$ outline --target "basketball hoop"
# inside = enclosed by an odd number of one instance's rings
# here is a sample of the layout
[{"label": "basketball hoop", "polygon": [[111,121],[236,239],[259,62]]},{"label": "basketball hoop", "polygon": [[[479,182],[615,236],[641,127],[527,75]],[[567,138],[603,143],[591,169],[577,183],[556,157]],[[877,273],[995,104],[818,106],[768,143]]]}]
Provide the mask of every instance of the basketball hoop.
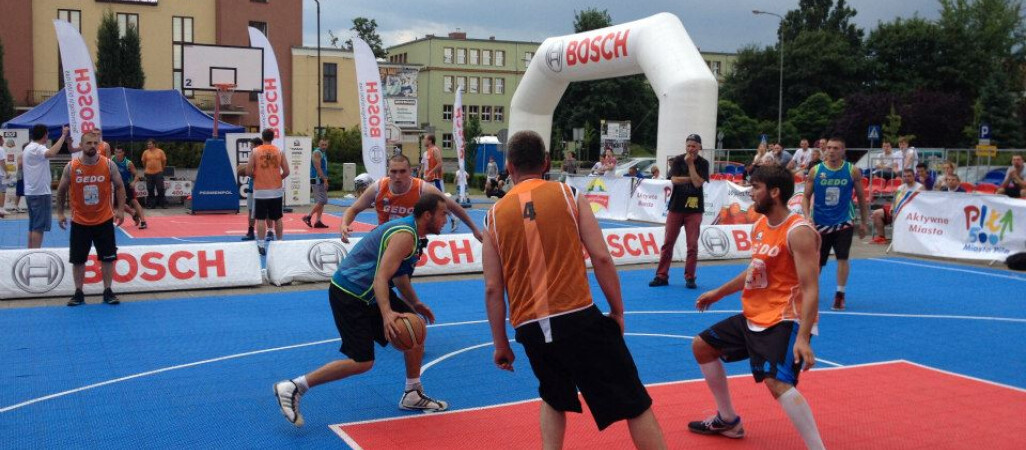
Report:
[{"label": "basketball hoop", "polygon": [[231,106],[231,101],[232,95],[236,89],[236,84],[232,83],[217,83],[213,85],[217,88],[217,95],[219,102],[220,106]]}]

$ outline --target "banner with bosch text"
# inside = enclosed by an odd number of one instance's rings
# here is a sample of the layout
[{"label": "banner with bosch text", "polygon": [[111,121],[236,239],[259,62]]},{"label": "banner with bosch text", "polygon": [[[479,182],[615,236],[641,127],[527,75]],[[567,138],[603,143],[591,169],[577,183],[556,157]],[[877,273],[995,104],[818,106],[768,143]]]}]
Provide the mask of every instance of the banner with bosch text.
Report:
[{"label": "banner with bosch text", "polygon": [[[259,285],[263,282],[259,257],[255,242],[239,243],[195,243],[176,245],[131,246],[119,248],[113,276],[113,291],[120,292],[171,291]],[[74,291],[72,266],[68,261],[68,248],[45,248],[21,250],[0,250],[0,299],[35,297],[70,296]],[[102,275],[95,254],[91,254],[85,266],[84,291],[88,294],[102,293]]]},{"label": "banner with bosch text", "polygon": [[579,177],[571,176],[566,179],[565,183],[577,189],[580,195],[584,195],[589,201],[596,218],[603,219],[626,220],[629,206],[633,179],[628,177]]},{"label": "banner with bosch text", "polygon": [[285,113],[281,78],[279,68],[273,48],[262,32],[254,27],[248,27],[250,46],[263,48],[263,70],[264,74],[263,85],[263,91],[258,95],[259,103],[260,126],[261,130],[269,128],[275,130],[275,138],[273,143],[276,147],[284,152],[285,146]]},{"label": "banner with bosch text", "polygon": [[64,82],[64,88],[66,95],[71,140],[71,147],[76,148],[80,146],[82,135],[96,128],[101,128],[100,105],[94,67],[87,47],[81,35],[71,23],[63,20],[55,19],[54,23],[58,41],[63,72],[61,75]]},{"label": "banner with bosch text", "polygon": [[363,163],[368,174],[375,179],[380,179],[386,175],[386,137],[384,131],[386,127],[380,74],[375,56],[367,43],[358,37],[354,37],[352,41],[356,72],[360,108]]},{"label": "banner with bosch text", "polygon": [[1026,224],[1026,202],[1003,196],[940,192],[916,192],[894,211],[893,247],[897,252],[942,257],[990,261],[1003,260],[1008,256],[1026,250],[1026,234],[1023,229]]}]

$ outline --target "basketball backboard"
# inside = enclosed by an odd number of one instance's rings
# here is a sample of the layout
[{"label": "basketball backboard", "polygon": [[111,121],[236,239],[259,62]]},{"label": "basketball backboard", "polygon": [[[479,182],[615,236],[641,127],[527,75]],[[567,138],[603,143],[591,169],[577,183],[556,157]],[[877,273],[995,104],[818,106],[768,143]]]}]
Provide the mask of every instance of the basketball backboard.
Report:
[{"label": "basketball backboard", "polygon": [[235,92],[263,92],[263,48],[194,44],[184,44],[183,49],[182,65],[183,71],[182,88],[204,91],[216,91],[215,83],[232,83],[236,85]]}]

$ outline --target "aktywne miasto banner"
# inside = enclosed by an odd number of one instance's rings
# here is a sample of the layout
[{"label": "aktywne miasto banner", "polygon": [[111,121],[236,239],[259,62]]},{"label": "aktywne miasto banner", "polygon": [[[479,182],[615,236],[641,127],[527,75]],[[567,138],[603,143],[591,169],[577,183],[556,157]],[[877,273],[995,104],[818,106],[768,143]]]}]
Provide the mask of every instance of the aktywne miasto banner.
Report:
[{"label": "aktywne miasto banner", "polygon": [[989,261],[994,260],[1004,260],[1007,256],[1026,250],[1026,233],[1022,232],[1026,224],[1026,201],[1003,196],[940,192],[918,192],[911,195],[894,214],[893,248],[898,252],[931,256]]},{"label": "aktywne miasto banner", "polygon": [[273,143],[280,151],[285,152],[285,112],[281,79],[279,69],[273,48],[261,31],[253,27],[248,27],[250,46],[262,48],[264,57],[263,66],[264,75],[263,90],[259,95],[260,130],[271,128],[275,131],[275,138]]},{"label": "aktywne miasto banner", "polygon": [[386,155],[385,148],[386,142],[384,130],[386,126],[380,74],[375,56],[366,42],[357,37],[353,37],[353,49],[357,79],[361,120],[361,132],[363,156],[363,162],[368,174],[375,179],[380,179],[386,175]]},{"label": "aktywne miasto banner", "polygon": [[[453,124],[453,146],[457,149],[459,174],[465,172],[465,153],[464,130],[464,119],[462,111],[462,97],[463,85],[457,87],[455,96]],[[459,192],[465,192],[467,181],[467,177],[456,177],[457,185]],[[461,202],[464,195],[460,195]]]},{"label": "aktywne miasto banner", "polygon": [[69,22],[58,19],[54,21],[63,69],[62,77],[64,81],[72,147],[80,147],[82,135],[96,128],[101,128],[100,105],[94,67],[87,47],[80,33]]}]

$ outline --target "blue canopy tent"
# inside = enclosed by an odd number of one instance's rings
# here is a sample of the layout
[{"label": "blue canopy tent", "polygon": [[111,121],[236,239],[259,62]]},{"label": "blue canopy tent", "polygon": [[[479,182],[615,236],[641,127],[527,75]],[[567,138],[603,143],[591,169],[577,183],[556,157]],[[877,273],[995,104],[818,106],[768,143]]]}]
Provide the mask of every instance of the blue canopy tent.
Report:
[{"label": "blue canopy tent", "polygon": [[[99,88],[101,122],[104,139],[114,141],[136,141],[150,139],[170,141],[203,141],[212,137],[213,119],[191,103],[178,90],[164,90],[154,91],[123,88]],[[60,137],[61,128],[68,123],[65,91],[61,90],[54,96],[23,114],[3,124],[1,128],[29,128],[39,123],[47,125],[51,139]],[[243,127],[219,122],[218,129],[219,138],[223,139],[226,133],[240,133],[245,131]]]}]

